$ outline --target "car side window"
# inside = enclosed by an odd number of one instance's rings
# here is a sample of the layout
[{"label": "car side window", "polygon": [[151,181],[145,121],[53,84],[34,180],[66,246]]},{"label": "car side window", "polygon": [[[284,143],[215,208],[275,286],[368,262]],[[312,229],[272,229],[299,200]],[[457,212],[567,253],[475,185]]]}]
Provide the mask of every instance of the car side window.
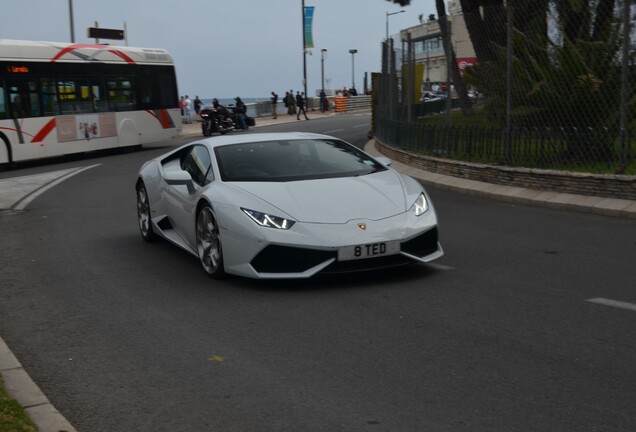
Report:
[{"label": "car side window", "polygon": [[184,157],[181,164],[183,170],[187,171],[191,176],[194,182],[200,186],[204,186],[212,181],[211,162],[211,157],[206,147],[201,145],[194,145]]}]

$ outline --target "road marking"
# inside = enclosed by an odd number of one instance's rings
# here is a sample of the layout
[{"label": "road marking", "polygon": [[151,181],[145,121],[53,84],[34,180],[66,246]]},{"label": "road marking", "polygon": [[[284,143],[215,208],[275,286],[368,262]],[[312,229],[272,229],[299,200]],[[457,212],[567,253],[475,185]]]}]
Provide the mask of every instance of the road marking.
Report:
[{"label": "road marking", "polygon": [[345,129],[338,129],[334,130],[323,132],[323,134],[331,134],[337,132],[345,131]]},{"label": "road marking", "polygon": [[365,123],[366,124],[356,125],[358,126],[353,126],[353,128],[368,127],[370,127],[370,125]]},{"label": "road marking", "polygon": [[222,362],[226,359],[225,358],[224,356],[217,355],[213,355],[207,359],[210,361],[221,362]]},{"label": "road marking", "polygon": [[99,164],[90,166],[63,170],[33,175],[11,178],[0,180],[0,209],[7,209],[21,211],[36,198],[51,188],[65,180],[83,171],[99,166]]},{"label": "road marking", "polygon": [[455,270],[455,268],[453,267],[448,266],[436,263],[426,263],[426,266],[433,268],[437,270],[446,271],[451,270]]},{"label": "road marking", "polygon": [[586,300],[588,302],[614,307],[625,309],[633,311],[636,311],[636,304],[615,300],[604,298],[591,298]]}]

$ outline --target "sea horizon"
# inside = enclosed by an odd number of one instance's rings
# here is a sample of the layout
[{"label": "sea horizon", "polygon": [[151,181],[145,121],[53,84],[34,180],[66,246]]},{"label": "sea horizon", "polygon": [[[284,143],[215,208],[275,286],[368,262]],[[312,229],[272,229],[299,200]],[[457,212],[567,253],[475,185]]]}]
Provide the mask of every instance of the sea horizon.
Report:
[{"label": "sea horizon", "polygon": [[[247,104],[250,103],[254,103],[264,101],[269,101],[271,97],[241,97],[242,101]],[[235,105],[235,98],[216,98],[221,105]],[[214,98],[200,98],[202,102],[206,105],[211,105]]]}]

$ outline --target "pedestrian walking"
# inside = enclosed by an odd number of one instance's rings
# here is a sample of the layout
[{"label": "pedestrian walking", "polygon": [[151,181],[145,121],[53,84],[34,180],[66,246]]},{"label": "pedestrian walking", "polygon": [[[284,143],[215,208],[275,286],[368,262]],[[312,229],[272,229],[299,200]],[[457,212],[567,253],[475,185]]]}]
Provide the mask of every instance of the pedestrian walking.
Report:
[{"label": "pedestrian walking", "polygon": [[272,107],[273,119],[277,119],[277,111],[278,99],[278,95],[273,91],[271,92],[272,98],[271,96]]},{"label": "pedestrian walking", "polygon": [[180,108],[181,112],[181,115],[183,118],[184,114],[184,103],[185,97],[183,96],[181,96],[179,103]]},{"label": "pedestrian walking", "polygon": [[305,109],[305,103],[304,92],[302,93],[297,92],[296,98],[297,114],[297,120],[300,120],[300,116],[301,112],[302,112],[306,120],[310,120],[308,119]]}]

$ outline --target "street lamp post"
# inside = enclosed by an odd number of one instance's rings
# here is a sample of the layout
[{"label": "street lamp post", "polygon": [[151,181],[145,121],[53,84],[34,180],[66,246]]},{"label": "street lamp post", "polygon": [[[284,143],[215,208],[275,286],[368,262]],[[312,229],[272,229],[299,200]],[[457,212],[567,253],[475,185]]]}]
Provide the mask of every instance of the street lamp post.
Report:
[{"label": "street lamp post", "polygon": [[386,12],[386,40],[388,40],[389,36],[389,16],[405,12],[405,10],[402,10],[392,13]]},{"label": "street lamp post", "polygon": [[321,80],[322,86],[321,84],[320,105],[320,110],[324,112],[324,101],[326,96],[325,91],[324,69],[324,62],[325,54],[328,50],[323,48],[322,50],[321,48]]},{"label": "street lamp post", "polygon": [[352,88],[355,88],[355,78],[354,59],[354,55],[358,52],[357,49],[350,49],[349,52],[352,56]]},{"label": "street lamp post", "polygon": [[306,61],[307,53],[306,41],[305,28],[305,0],[302,0],[301,6],[302,8],[302,34],[303,56],[303,82],[304,94],[307,98],[307,59]]},{"label": "street lamp post", "polygon": [[71,43],[75,43],[74,27],[73,8],[73,4],[72,0],[69,0],[69,7],[70,25],[70,29]]}]

